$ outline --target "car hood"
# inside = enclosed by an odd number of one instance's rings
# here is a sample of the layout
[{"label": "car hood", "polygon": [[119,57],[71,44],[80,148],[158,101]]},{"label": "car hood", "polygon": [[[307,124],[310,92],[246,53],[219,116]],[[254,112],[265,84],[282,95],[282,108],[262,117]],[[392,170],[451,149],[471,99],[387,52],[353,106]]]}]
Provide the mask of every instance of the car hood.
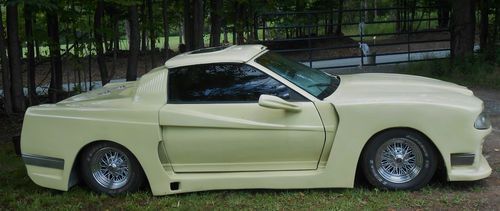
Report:
[{"label": "car hood", "polygon": [[341,81],[339,87],[333,94],[325,99],[325,101],[330,101],[338,104],[347,103],[351,104],[385,102],[402,103],[409,102],[432,103],[472,106],[482,105],[482,101],[475,97],[472,91],[463,86],[439,80],[418,76],[399,74],[375,73],[362,73],[364,74],[340,75]]}]

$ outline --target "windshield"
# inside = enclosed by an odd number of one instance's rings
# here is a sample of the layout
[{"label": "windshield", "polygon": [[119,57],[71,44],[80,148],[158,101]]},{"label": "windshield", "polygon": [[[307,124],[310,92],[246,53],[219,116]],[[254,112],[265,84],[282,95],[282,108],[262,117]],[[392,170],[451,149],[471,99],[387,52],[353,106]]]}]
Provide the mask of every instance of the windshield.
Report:
[{"label": "windshield", "polygon": [[337,77],[329,75],[319,70],[311,68],[302,64],[288,59],[275,53],[267,52],[261,56],[256,59],[256,62],[262,65],[298,86],[309,93],[317,98],[322,99],[332,94],[338,86],[340,81]]}]

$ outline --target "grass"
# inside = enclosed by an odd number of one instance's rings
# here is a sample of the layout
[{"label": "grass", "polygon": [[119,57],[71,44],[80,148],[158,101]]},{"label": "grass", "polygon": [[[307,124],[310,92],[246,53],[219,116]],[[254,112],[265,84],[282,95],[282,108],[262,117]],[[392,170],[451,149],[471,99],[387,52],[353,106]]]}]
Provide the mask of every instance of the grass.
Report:
[{"label": "grass", "polygon": [[[486,61],[482,55],[475,55],[456,62],[452,62],[447,59],[434,60],[411,63],[400,68],[398,72],[435,78],[459,84],[464,86],[473,87],[497,89],[500,89],[500,61],[493,61],[495,62]],[[498,56],[497,60],[500,60],[500,56]],[[496,54],[500,55],[500,52]]]},{"label": "grass", "polygon": [[10,143],[0,143],[0,210],[74,210],[79,209],[92,210],[99,209],[154,210],[163,209],[200,210],[212,209],[221,210],[323,210],[374,210],[415,209],[429,209],[442,208],[478,209],[487,205],[488,201],[479,196],[484,190],[476,184],[461,187],[437,184],[416,192],[392,191],[382,191],[360,187],[352,189],[324,189],[302,190],[249,190],[213,191],[154,197],[147,191],[115,197],[105,195],[95,194],[83,186],[77,186],[66,192],[55,191],[37,186],[26,176],[26,171],[20,158],[16,157]]}]

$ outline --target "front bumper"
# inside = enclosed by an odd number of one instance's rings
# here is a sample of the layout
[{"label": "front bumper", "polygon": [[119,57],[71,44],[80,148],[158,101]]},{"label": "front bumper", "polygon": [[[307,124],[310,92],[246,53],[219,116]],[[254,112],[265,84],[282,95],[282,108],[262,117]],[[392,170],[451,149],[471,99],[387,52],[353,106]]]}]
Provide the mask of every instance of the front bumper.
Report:
[{"label": "front bumper", "polygon": [[487,161],[485,157],[481,154],[479,155],[478,155],[474,165],[470,166],[462,166],[452,167],[451,171],[449,171],[448,177],[450,181],[470,181],[483,179],[491,175],[492,171],[492,170]]}]

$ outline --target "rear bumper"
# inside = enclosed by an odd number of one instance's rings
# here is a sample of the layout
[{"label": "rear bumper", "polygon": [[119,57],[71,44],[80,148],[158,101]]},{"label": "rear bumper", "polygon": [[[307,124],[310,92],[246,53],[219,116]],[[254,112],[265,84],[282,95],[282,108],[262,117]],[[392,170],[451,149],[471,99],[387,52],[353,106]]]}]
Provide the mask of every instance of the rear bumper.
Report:
[{"label": "rear bumper", "polygon": [[470,181],[483,179],[491,175],[492,171],[492,170],[484,156],[482,154],[478,156],[477,157],[477,158],[473,166],[464,166],[452,167],[451,171],[449,173],[448,177],[450,181]]}]

